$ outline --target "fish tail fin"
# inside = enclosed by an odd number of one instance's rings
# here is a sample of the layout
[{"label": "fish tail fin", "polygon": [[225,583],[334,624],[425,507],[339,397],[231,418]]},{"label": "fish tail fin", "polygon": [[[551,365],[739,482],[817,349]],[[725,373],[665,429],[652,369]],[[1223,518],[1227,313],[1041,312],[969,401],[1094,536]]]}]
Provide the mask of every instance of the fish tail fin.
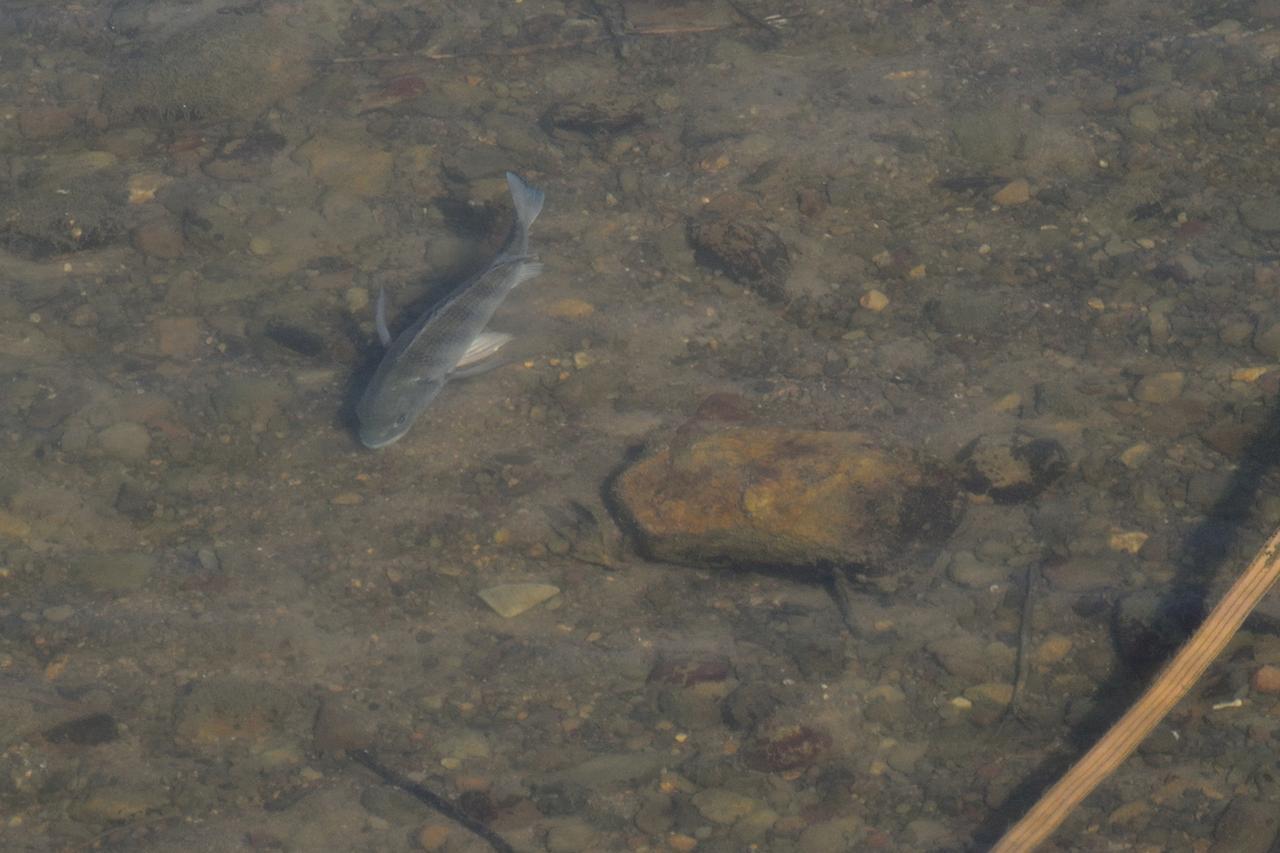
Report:
[{"label": "fish tail fin", "polygon": [[524,229],[528,229],[532,224],[541,211],[545,197],[544,192],[527,183],[513,172],[507,172],[506,177],[511,194],[517,220]]}]

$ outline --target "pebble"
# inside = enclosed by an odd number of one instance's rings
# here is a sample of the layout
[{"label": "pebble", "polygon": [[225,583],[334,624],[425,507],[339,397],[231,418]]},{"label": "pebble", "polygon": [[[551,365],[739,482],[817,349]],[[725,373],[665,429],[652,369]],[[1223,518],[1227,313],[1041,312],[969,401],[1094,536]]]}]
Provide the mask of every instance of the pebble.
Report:
[{"label": "pebble", "polygon": [[754,799],[723,788],[714,788],[701,791],[693,796],[692,802],[702,816],[715,823],[724,824],[732,824],[760,808],[763,804]]},{"label": "pebble", "polygon": [[925,303],[925,316],[939,331],[949,335],[963,335],[980,337],[991,334],[995,329],[1006,327],[1005,316],[1009,310],[1008,295],[1000,290],[981,291],[968,288],[947,287],[936,296]]},{"label": "pebble", "polygon": [[133,231],[132,242],[135,249],[147,256],[163,259],[174,259],[182,256],[185,242],[181,229],[169,219],[161,219],[141,225]]},{"label": "pebble", "polygon": [[601,849],[599,833],[586,822],[574,819],[551,826],[546,837],[546,848],[553,853],[577,853],[584,851]]},{"label": "pebble", "polygon": [[62,136],[75,127],[75,114],[70,110],[62,107],[48,106],[38,106],[17,110],[18,128],[22,135],[29,139],[49,139]]},{"label": "pebble", "polygon": [[1242,222],[1251,230],[1266,234],[1275,234],[1280,233],[1280,199],[1273,195],[1269,194],[1262,197],[1245,201],[1240,204],[1238,208]]},{"label": "pebble", "polygon": [[1004,671],[1013,666],[1016,653],[1010,646],[994,641],[989,641],[971,634],[962,634],[942,637],[927,644],[926,648],[950,675],[967,680],[975,680],[989,677],[996,672]]},{"label": "pebble", "polygon": [[150,555],[139,553],[118,553],[86,556],[72,562],[69,568],[70,575],[78,584],[98,591],[124,592],[139,589],[148,581],[156,561]]},{"label": "pebble", "polygon": [[141,424],[130,422],[122,422],[109,426],[98,434],[99,444],[103,451],[110,455],[127,462],[139,462],[146,458],[151,440],[148,430]]},{"label": "pebble", "polygon": [[984,434],[964,447],[955,457],[964,470],[964,485],[970,492],[991,497],[998,504],[1020,503],[1036,497],[1061,477],[1068,467],[1066,451],[1056,440],[1044,438],[1033,438],[1017,432]]},{"label": "pebble", "polygon": [[231,747],[252,748],[257,761],[279,765],[301,764],[304,758],[294,739],[309,727],[314,727],[314,710],[288,689],[270,682],[226,677],[198,681],[181,696],[173,724],[173,736],[180,745],[222,755]]},{"label": "pebble", "polygon": [[920,762],[928,752],[928,745],[922,742],[910,743],[901,742],[893,744],[886,752],[885,760],[889,767],[907,775],[913,773]]},{"label": "pebble", "polygon": [[389,186],[394,160],[391,153],[360,139],[345,139],[318,137],[300,146],[294,157],[307,165],[311,175],[325,185],[362,198],[375,198],[384,194]]},{"label": "pebble", "polygon": [[1134,800],[1120,806],[1109,813],[1107,819],[1108,823],[1114,826],[1137,828],[1145,824],[1149,819],[1152,809],[1151,805],[1144,801]]},{"label": "pebble", "polygon": [[1161,662],[1181,645],[1201,616],[1203,604],[1194,593],[1186,590],[1175,591],[1171,594],[1161,594],[1149,589],[1142,589],[1122,595],[1113,606],[1111,625],[1116,650],[1126,665],[1139,669]]},{"label": "pebble", "polygon": [[215,573],[221,571],[221,562],[216,551],[212,548],[208,547],[200,547],[197,552],[197,559],[204,571],[211,573]]},{"label": "pebble", "polygon": [[387,786],[377,785],[362,789],[359,798],[360,804],[368,814],[399,825],[412,825],[422,818],[422,803],[409,793]]},{"label": "pebble", "polygon": [[70,324],[78,328],[88,328],[96,325],[98,321],[98,315],[90,305],[79,305],[71,313],[69,319]]},{"label": "pebble", "polygon": [[1253,689],[1259,693],[1271,695],[1280,694],[1280,666],[1268,664],[1261,667],[1254,672],[1251,681]]},{"label": "pebble", "polygon": [[759,849],[759,844],[781,817],[779,813],[773,809],[766,807],[761,807],[740,819],[733,827],[733,836],[740,841],[749,842],[758,842],[750,844],[752,849]]},{"label": "pebble", "polygon": [[346,696],[329,694],[322,698],[313,728],[314,745],[322,751],[335,752],[366,748],[372,744],[377,732],[377,719],[361,706]]},{"label": "pebble", "polygon": [[451,833],[451,827],[443,824],[427,824],[420,829],[416,835],[416,842],[421,849],[430,853],[443,849]]},{"label": "pebble", "polygon": [[633,820],[636,827],[643,832],[651,836],[660,836],[669,831],[673,824],[673,804],[670,796],[660,792],[651,792],[645,796]]},{"label": "pebble", "polygon": [[595,309],[592,304],[580,299],[566,298],[553,303],[548,312],[551,316],[563,319],[579,319],[587,317],[594,313]]},{"label": "pebble", "polygon": [[735,281],[754,290],[767,299],[778,301],[784,299],[791,261],[787,246],[780,236],[764,223],[745,219],[724,219],[714,216],[709,216],[691,224],[689,232],[690,243],[696,248],[699,262],[722,271]]},{"label": "pebble", "polygon": [[731,694],[723,706],[725,722],[732,728],[747,730],[754,728],[758,723],[771,717],[783,700],[777,690],[770,686],[756,682],[744,685]]},{"label": "pebble", "polygon": [[1137,130],[1149,133],[1153,133],[1159,130],[1163,124],[1159,115],[1153,107],[1147,104],[1137,104],[1130,109],[1128,117],[1131,125]]},{"label": "pebble", "polygon": [[929,850],[946,849],[954,845],[947,843],[954,840],[951,832],[946,823],[932,818],[917,818],[907,824],[904,835],[914,849],[921,850]]},{"label": "pebble", "polygon": [[24,541],[30,537],[31,527],[27,521],[4,510],[0,509],[0,538]]},{"label": "pebble", "polygon": [[1275,368],[1260,366],[1233,369],[1230,375],[1232,380],[1251,384]]},{"label": "pebble", "polygon": [[369,291],[363,287],[350,287],[344,292],[344,297],[348,311],[353,314],[362,315],[366,312],[370,303],[370,298]]},{"label": "pebble", "polygon": [[1024,117],[1015,107],[996,107],[988,110],[962,111],[954,121],[952,131],[961,156],[980,168],[984,167],[991,168],[1005,166],[1017,157],[1025,143]]},{"label": "pebble", "polygon": [[158,349],[162,356],[177,358],[188,358],[198,353],[203,345],[203,337],[198,320],[194,317],[168,317],[155,320],[152,325],[153,331],[156,336]]},{"label": "pebble", "polygon": [[667,837],[666,841],[669,846],[678,853],[689,853],[697,848],[698,843],[697,839],[692,836],[681,833],[672,833]]},{"label": "pebble", "polygon": [[808,218],[820,215],[826,207],[826,198],[821,191],[812,187],[806,187],[799,190],[797,194],[797,205],[800,213]]},{"label": "pebble", "polygon": [[278,414],[282,402],[289,392],[280,383],[273,380],[245,377],[225,381],[212,392],[211,400],[218,415],[229,423],[244,425],[260,428]]},{"label": "pebble", "polygon": [[962,550],[953,556],[948,566],[947,575],[953,582],[970,589],[987,589],[1008,579],[1008,571],[1002,566],[984,562],[971,552]]},{"label": "pebble", "polygon": [[156,193],[159,189],[172,182],[172,178],[161,173],[140,173],[130,176],[127,182],[128,203],[132,205],[140,205],[154,200]]},{"label": "pebble", "polygon": [[1155,404],[1164,404],[1174,401],[1181,395],[1185,382],[1185,374],[1180,371],[1168,371],[1147,375],[1140,380],[1134,390],[1134,398],[1141,402]]},{"label": "pebble", "polygon": [[889,298],[884,293],[877,289],[872,289],[862,294],[859,300],[859,304],[865,309],[874,312],[879,312],[887,308],[890,302]]},{"label": "pebble", "polygon": [[994,194],[993,201],[1001,206],[1012,206],[1025,203],[1031,199],[1030,184],[1027,180],[1019,178],[1009,182]]},{"label": "pebble", "polygon": [[747,766],[757,771],[777,773],[809,767],[824,758],[831,748],[832,742],[830,735],[805,725],[769,722],[759,728],[744,751],[744,761]]},{"label": "pebble", "polygon": [[1253,345],[1259,352],[1271,358],[1280,358],[1280,323],[1275,323],[1260,331],[1254,336]]},{"label": "pebble", "polygon": [[865,705],[864,714],[870,722],[890,723],[901,719],[906,703],[906,694],[897,686],[885,684],[877,686],[868,691],[864,698]]},{"label": "pebble", "polygon": [[1099,558],[1084,556],[1071,558],[1061,562],[1048,564],[1041,570],[1044,576],[1054,590],[1064,592],[1079,593],[1111,588],[1121,583],[1122,573],[1120,567],[1114,562]]},{"label": "pebble", "polygon": [[548,784],[568,784],[594,790],[620,786],[636,787],[639,783],[657,773],[668,764],[670,756],[662,752],[637,752],[635,753],[607,754],[599,755],[548,775],[543,781]]},{"label": "pebble", "polygon": [[162,787],[149,788],[137,785],[113,784],[91,792],[75,809],[75,816],[82,821],[95,823],[101,821],[113,823],[127,821],[139,818],[147,812],[160,809],[168,804],[168,799]]},{"label": "pebble", "polygon": [[809,825],[801,834],[797,843],[797,849],[803,853],[828,853],[832,851],[853,850],[858,849],[856,845],[860,839],[862,827],[861,822],[857,817],[848,816]]},{"label": "pebble", "polygon": [[505,618],[513,618],[559,594],[561,589],[550,584],[536,583],[512,583],[492,586],[478,592],[482,600],[497,613]]},{"label": "pebble", "polygon": [[1131,554],[1137,554],[1149,539],[1150,535],[1141,531],[1118,531],[1111,534],[1108,538],[1108,546],[1111,550]]},{"label": "pebble", "polygon": [[[120,737],[121,729],[115,718],[104,712],[94,712],[53,725],[42,732],[42,736],[51,743],[60,743],[84,746],[94,746],[112,742]],[[50,676],[46,668],[46,677]]]},{"label": "pebble", "polygon": [[1034,654],[1034,659],[1037,664],[1045,666],[1055,664],[1062,661],[1070,652],[1073,646],[1073,642],[1069,637],[1059,634],[1052,634],[1045,638],[1036,648]]},{"label": "pebble", "polygon": [[1237,795],[1230,803],[1215,825],[1213,845],[1209,849],[1209,853],[1267,853],[1273,849],[1280,827],[1280,817],[1272,801]]},{"label": "pebble", "polygon": [[69,605],[59,605],[47,608],[43,611],[42,615],[45,620],[52,623],[59,623],[67,621],[74,615],[75,611],[73,607]]},{"label": "pebble", "polygon": [[1128,468],[1132,469],[1137,467],[1150,455],[1154,448],[1151,444],[1144,442],[1139,443],[1132,445],[1120,454],[1120,461]]},{"label": "pebble", "polygon": [[980,724],[989,724],[998,720],[1012,700],[1013,694],[1013,685],[1001,682],[989,682],[972,686],[964,691],[964,696],[973,703],[973,719]]}]

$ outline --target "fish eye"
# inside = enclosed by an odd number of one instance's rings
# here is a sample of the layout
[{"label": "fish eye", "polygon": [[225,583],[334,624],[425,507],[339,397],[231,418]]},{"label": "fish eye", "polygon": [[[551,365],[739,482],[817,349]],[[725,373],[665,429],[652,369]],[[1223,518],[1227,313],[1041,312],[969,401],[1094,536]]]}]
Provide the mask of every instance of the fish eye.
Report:
[{"label": "fish eye", "polygon": [[403,426],[407,419],[407,414],[401,414],[396,418],[395,423],[396,426]]}]

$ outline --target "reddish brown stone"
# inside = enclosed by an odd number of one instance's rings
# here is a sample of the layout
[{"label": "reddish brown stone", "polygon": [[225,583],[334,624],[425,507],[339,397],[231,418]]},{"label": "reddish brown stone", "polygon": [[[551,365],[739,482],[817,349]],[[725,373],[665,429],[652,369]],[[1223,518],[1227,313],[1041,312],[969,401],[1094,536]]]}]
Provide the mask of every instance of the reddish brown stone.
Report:
[{"label": "reddish brown stone", "polygon": [[826,200],[822,193],[812,188],[803,188],[797,194],[797,203],[800,213],[807,217],[813,217],[822,213],[826,207]]},{"label": "reddish brown stone", "polygon": [[951,533],[963,505],[954,481],[938,468],[917,461],[909,449],[890,447],[859,433],[743,428],[692,436],[635,464],[620,476],[614,489],[620,506],[652,558],[676,562],[807,567],[825,563],[856,564],[871,572],[891,569],[913,545],[937,545]]},{"label": "reddish brown stone", "polygon": [[700,263],[721,270],[734,280],[753,289],[769,300],[782,300],[785,295],[785,286],[791,264],[789,252],[781,237],[765,224],[745,219],[731,219],[709,216],[690,224],[689,237]]},{"label": "reddish brown stone", "polygon": [[18,110],[18,125],[23,136],[32,139],[50,139],[65,135],[75,126],[75,114],[69,109],[51,106],[37,106]]},{"label": "reddish brown stone", "polygon": [[660,658],[655,664],[647,680],[684,687],[688,687],[707,682],[720,682],[730,678],[732,670],[729,660],[723,657],[712,657],[708,658]]},{"label": "reddish brown stone", "polygon": [[1273,665],[1264,665],[1254,672],[1252,679],[1252,685],[1255,691],[1265,694],[1280,694],[1280,667]]},{"label": "reddish brown stone", "polygon": [[154,323],[154,329],[157,336],[158,348],[162,355],[172,357],[189,357],[197,353],[203,345],[203,336],[197,319],[193,317],[170,317],[157,319]]},{"label": "reddish brown stone", "polygon": [[781,772],[806,768],[818,762],[830,751],[833,739],[827,734],[804,725],[794,724],[769,724],[756,734],[744,752],[744,761],[750,768],[763,772]]},{"label": "reddish brown stone", "polygon": [[749,420],[752,414],[750,401],[742,395],[730,392],[717,392],[709,395],[701,401],[694,415],[696,419],[740,422]]},{"label": "reddish brown stone", "polygon": [[180,227],[168,220],[157,220],[140,226],[133,232],[132,241],[135,248],[140,252],[151,257],[170,259],[179,257],[183,254],[184,240]]}]

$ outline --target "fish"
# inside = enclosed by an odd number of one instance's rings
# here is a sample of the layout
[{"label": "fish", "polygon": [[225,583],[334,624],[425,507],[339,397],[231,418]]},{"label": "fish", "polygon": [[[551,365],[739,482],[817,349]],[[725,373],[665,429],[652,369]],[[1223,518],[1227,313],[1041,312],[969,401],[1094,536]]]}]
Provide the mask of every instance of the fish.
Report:
[{"label": "fish", "polygon": [[386,324],[385,294],[380,292],[375,309],[375,325],[386,352],[356,406],[359,439],[366,448],[376,449],[388,446],[403,437],[448,381],[482,371],[491,355],[512,339],[509,335],[484,330],[495,312],[514,288],[542,273],[543,266],[529,254],[529,229],[541,211],[546,195],[512,172],[505,173],[515,212],[513,224],[500,252],[484,269],[458,285],[394,339]]}]

